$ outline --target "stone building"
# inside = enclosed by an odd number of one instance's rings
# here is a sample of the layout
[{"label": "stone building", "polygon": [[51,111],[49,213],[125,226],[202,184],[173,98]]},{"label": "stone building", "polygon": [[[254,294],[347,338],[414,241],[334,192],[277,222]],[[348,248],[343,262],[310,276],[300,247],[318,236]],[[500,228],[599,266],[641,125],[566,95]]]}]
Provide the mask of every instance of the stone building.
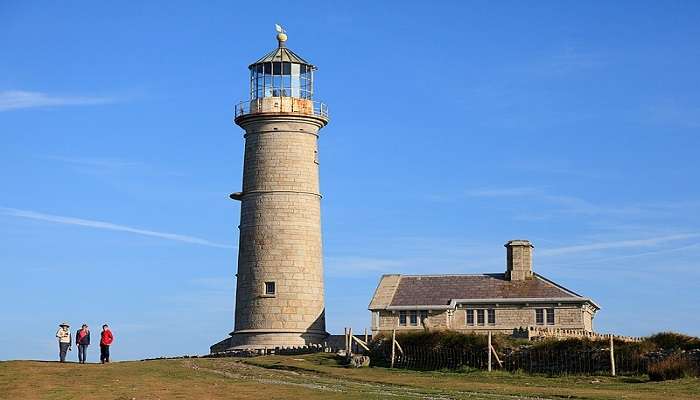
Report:
[{"label": "stone building", "polygon": [[230,336],[210,348],[212,352],[236,349],[253,349],[322,344],[326,338],[320,205],[318,139],[320,129],[328,123],[328,113],[325,104],[314,101],[314,66],[286,47],[287,35],[278,27],[278,47],[250,65],[250,100],[240,103],[235,109],[235,123],[245,130],[245,148],[242,191],[230,194],[231,198],[241,202],[240,232],[234,329]]},{"label": "stone building", "polygon": [[532,265],[533,244],[526,240],[513,240],[506,243],[506,273],[497,273],[466,275],[383,275],[369,306],[373,335],[393,330],[401,331],[431,329],[447,329],[465,332],[490,332],[511,334],[547,328],[573,330],[587,332],[593,332],[593,318],[600,307],[593,301],[576,293],[533,272]]}]

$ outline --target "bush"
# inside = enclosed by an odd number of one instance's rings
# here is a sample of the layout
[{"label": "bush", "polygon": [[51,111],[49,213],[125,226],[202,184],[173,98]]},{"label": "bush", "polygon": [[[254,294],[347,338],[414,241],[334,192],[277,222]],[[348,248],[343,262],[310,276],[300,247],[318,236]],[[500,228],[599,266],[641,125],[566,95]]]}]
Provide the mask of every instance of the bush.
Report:
[{"label": "bush", "polygon": [[[426,331],[405,332],[397,333],[397,341],[402,345],[418,347],[428,350],[450,349],[472,351],[484,351],[487,345],[488,340],[488,336],[484,334],[470,333],[463,333],[447,330],[426,332]],[[528,343],[527,340],[514,339],[502,334],[494,334],[492,337],[492,344],[496,349],[514,348],[521,344]],[[390,335],[384,338],[390,340]],[[380,341],[383,337],[377,337]]]},{"label": "bush", "polygon": [[645,339],[645,342],[651,343],[661,349],[668,350],[674,350],[678,349],[683,350],[689,350],[700,349],[700,338],[672,332],[662,332],[653,335]]},{"label": "bush", "polygon": [[694,376],[700,376],[700,368],[688,358],[680,354],[674,354],[658,362],[649,365],[648,370],[648,374],[651,381],[658,381],[671,380]]}]

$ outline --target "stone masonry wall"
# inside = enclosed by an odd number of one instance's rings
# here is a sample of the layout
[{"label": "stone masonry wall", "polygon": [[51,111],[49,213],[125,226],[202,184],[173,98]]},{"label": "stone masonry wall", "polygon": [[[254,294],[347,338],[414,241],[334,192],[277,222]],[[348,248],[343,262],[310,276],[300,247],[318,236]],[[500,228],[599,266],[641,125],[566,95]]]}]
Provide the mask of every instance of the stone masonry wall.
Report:
[{"label": "stone masonry wall", "polygon": [[[260,347],[293,346],[323,342],[325,335],[324,297],[320,203],[317,145],[317,132],[324,122],[317,118],[300,116],[268,115],[263,118],[256,116],[240,122],[246,133],[241,214],[235,321],[233,344],[237,347]],[[275,282],[276,295],[265,295],[265,282]]]},{"label": "stone masonry wall", "polygon": [[[428,314],[428,329],[449,329],[464,332],[471,332],[488,331],[504,333],[512,333],[514,329],[523,327],[538,326],[562,329],[576,329],[592,331],[592,323],[588,322],[590,318],[590,312],[577,305],[544,305],[538,306],[481,306],[468,307],[475,309],[486,309],[491,308],[495,309],[496,323],[492,325],[466,325],[466,306],[460,307],[453,311],[451,317],[448,317],[448,310],[442,311],[434,310]],[[399,312],[384,310],[380,312],[380,325],[376,332],[391,330],[395,328],[399,330],[409,330],[424,329],[422,325],[416,326],[398,326]],[[549,307],[555,308],[555,325],[536,325],[535,308],[547,308]]]}]

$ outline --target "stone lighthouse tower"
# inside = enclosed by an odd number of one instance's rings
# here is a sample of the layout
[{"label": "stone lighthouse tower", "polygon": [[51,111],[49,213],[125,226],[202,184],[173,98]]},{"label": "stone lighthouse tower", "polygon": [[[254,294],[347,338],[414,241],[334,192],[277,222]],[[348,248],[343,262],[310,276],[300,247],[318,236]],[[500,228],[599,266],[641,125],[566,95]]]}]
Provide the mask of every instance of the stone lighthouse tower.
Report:
[{"label": "stone lighthouse tower", "polygon": [[241,201],[240,233],[234,330],[229,338],[213,346],[211,350],[269,348],[323,343],[326,337],[320,205],[318,147],[319,130],[328,123],[328,112],[325,105],[314,100],[314,73],[317,68],[286,47],[287,34],[278,26],[278,47],[250,65],[250,99],[236,106],[235,123],[245,130],[245,149],[242,191],[230,194],[232,199]]}]

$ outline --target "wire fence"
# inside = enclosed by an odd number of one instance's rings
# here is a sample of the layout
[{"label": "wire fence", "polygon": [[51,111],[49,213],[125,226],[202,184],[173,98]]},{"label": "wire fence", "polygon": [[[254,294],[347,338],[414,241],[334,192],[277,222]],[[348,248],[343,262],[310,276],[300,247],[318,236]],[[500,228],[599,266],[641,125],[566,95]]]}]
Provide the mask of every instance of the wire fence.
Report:
[{"label": "wire fence", "polygon": [[[565,350],[539,349],[535,347],[527,347],[498,353],[498,362],[495,355],[492,359],[492,367],[497,370],[553,375],[579,374],[584,375],[609,375],[612,369],[609,348]],[[484,370],[488,369],[488,354],[486,349],[471,348],[467,349],[448,347],[429,348],[425,346],[403,345],[402,350],[395,353],[394,367],[417,370],[454,370],[473,369]],[[644,354],[632,349],[616,348],[614,354],[616,375],[640,375],[647,374],[650,366],[668,357],[672,354],[700,367],[700,357],[696,354],[686,354],[670,353],[663,355]],[[391,344],[388,340],[373,346],[372,353],[373,365],[389,365],[391,358]]]},{"label": "wire fence", "polygon": [[[540,349],[524,349],[504,354],[501,359],[503,363],[502,369],[512,372],[520,371],[553,375],[577,374],[592,375],[609,374],[612,368],[609,349],[577,350],[573,351]],[[646,373],[648,361],[638,353],[620,350],[616,350],[614,354],[616,374],[621,375],[638,375]]]}]

